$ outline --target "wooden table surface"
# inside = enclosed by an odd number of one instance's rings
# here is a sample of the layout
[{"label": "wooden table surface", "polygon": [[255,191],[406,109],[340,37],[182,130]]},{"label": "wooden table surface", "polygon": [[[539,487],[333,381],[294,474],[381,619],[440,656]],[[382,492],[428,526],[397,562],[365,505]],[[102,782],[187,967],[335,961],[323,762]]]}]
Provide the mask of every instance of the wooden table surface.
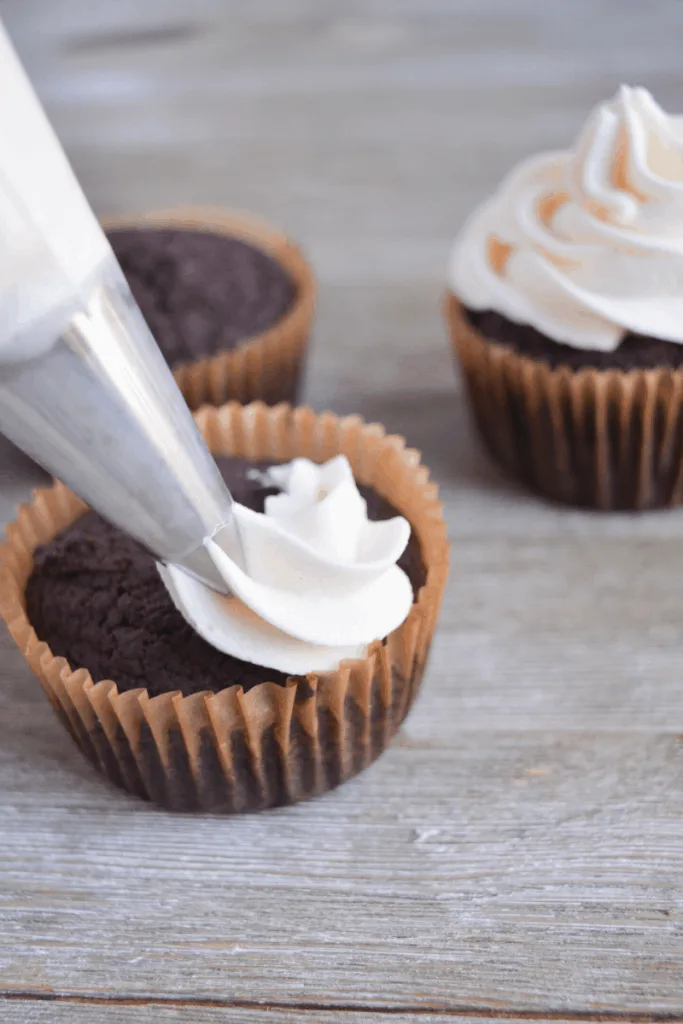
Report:
[{"label": "wooden table surface", "polygon": [[[126,797],[94,774],[69,741],[5,631],[0,636],[0,1017],[3,1022],[353,1022],[462,1021],[471,1019],[642,1019],[683,1017],[683,572],[683,513],[598,516],[548,506],[521,492],[491,467],[471,431],[437,309],[450,240],[468,211],[523,154],[570,144],[590,106],[625,81],[650,87],[666,108],[683,110],[680,0],[199,0],[153,0],[0,0],[2,11],[97,211],[107,213],[186,203],[226,204],[254,210],[283,225],[304,244],[320,275],[321,295],[306,398],[315,406],[380,420],[419,447],[443,489],[453,547],[451,580],[423,692],[393,747],[368,772],[329,796],[295,808],[234,819],[173,816]],[[2,520],[41,475],[6,444],[0,452]]]}]

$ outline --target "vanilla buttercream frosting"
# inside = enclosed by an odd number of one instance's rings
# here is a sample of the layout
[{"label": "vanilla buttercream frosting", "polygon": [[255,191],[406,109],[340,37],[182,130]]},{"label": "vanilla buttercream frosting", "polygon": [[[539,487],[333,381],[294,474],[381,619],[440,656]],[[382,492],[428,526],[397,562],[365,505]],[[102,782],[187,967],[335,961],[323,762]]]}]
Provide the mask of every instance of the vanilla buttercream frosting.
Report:
[{"label": "vanilla buttercream frosting", "polygon": [[451,290],[469,309],[497,311],[516,322],[530,325],[555,341],[585,350],[614,351],[628,331],[683,344],[683,118],[666,114],[645,89],[622,86],[614,99],[593,109],[572,151],[549,152],[524,161],[503,182],[495,194],[469,217],[456,241],[449,261],[448,282]]},{"label": "vanilla buttercream frosting", "polygon": [[236,503],[234,509],[243,551],[232,550],[233,531],[207,537],[204,545],[226,584],[230,596],[220,595],[176,565],[157,565],[176,607],[188,622],[209,644],[234,657],[291,674],[334,670],[343,659],[364,657],[370,643],[383,638],[405,621],[413,601],[412,584],[397,563],[408,542],[411,528],[402,516],[379,522],[368,520],[366,504],[358,491],[346,457],[339,455],[321,466],[303,458],[267,470],[267,484],[280,488],[280,493],[266,499],[263,514]]}]

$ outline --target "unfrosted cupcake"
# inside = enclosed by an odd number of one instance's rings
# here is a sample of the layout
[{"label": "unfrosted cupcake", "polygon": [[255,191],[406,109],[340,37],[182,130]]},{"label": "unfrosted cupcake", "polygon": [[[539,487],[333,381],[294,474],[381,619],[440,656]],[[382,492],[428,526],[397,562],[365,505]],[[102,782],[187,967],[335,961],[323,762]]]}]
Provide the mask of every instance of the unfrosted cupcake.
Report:
[{"label": "unfrosted cupcake", "polygon": [[245,557],[244,569],[220,552],[220,538],[207,544],[233,596],[224,599],[178,569],[157,566],[149,554],[86,507],[60,483],[36,493],[33,503],[22,507],[0,550],[0,612],[63,723],[86,756],[118,786],[169,808],[242,811],[289,803],[329,790],[367,765],[385,749],[412,703],[424,671],[447,574],[448,544],[437,493],[415,451],[361,419],[259,404],[202,409],[197,419],[236,500]]},{"label": "unfrosted cupcake", "polygon": [[505,179],[496,193],[468,219],[455,243],[450,262],[445,310],[454,347],[463,369],[474,414],[486,444],[497,460],[530,487],[556,500],[608,509],[640,509],[679,504],[683,499],[683,119],[665,114],[645,89],[622,87],[615,99],[593,110],[573,150],[547,153],[524,162]]},{"label": "unfrosted cupcake", "polygon": [[314,308],[315,284],[311,269],[296,245],[276,229],[248,215],[212,210],[179,210],[105,220],[107,235],[140,308],[191,408],[233,400],[245,403],[260,399],[272,405],[280,401],[294,402],[298,397]]}]

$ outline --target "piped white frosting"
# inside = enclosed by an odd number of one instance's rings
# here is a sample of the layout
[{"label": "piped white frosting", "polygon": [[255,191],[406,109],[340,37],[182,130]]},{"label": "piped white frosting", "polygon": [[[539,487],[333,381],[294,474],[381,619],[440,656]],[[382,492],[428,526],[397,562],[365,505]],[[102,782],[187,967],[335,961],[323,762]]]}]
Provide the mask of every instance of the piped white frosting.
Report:
[{"label": "piped white frosting", "polygon": [[666,115],[645,89],[622,87],[614,99],[594,109],[572,151],[546,153],[523,162],[502,183],[497,192],[468,218],[452,250],[448,276],[450,289],[467,306],[477,310],[492,309],[517,322],[529,324],[554,340],[582,349],[613,351],[629,331],[683,344],[683,118]]},{"label": "piped white frosting", "polygon": [[396,563],[408,543],[411,527],[402,516],[379,522],[368,520],[366,504],[358,491],[347,458],[339,456],[320,466],[304,458],[267,470],[270,484],[281,488],[280,494],[266,498],[264,513],[257,513],[239,504],[234,505],[243,551],[243,562],[230,547],[230,538],[218,534],[205,540],[205,546],[231,593],[225,598],[176,566],[158,564],[159,572],[178,610],[201,636],[219,650],[244,660],[292,674],[335,669],[342,660],[364,656],[370,643],[386,636],[405,620],[413,601],[412,583]]}]

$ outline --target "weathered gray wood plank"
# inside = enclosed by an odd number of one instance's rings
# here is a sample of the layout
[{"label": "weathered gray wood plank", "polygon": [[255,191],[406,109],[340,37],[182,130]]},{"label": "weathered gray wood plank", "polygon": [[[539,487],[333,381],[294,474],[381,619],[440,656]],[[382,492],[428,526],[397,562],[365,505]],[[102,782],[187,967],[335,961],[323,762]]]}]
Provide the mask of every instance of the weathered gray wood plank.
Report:
[{"label": "weathered gray wood plank", "polygon": [[[248,207],[281,223],[306,245],[321,278],[321,299],[307,395],[312,404],[381,420],[420,448],[442,487],[453,548],[453,573],[424,691],[393,749],[363,777],[315,804],[236,820],[171,817],[113,791],[78,757],[3,630],[0,640],[0,989],[15,993],[244,1001],[244,1008],[3,1001],[0,1016],[9,1022],[174,1020],[468,1021],[461,1013],[683,1013],[683,784],[680,589],[683,530],[681,513],[601,517],[545,505],[506,482],[487,461],[472,433],[447,348],[438,308],[448,247],[465,213],[520,155],[569,142],[589,107],[625,81],[649,85],[664,104],[680,110],[680,46],[683,6],[673,0],[638,5],[616,0],[391,0],[351,4],[337,0],[218,0],[94,3],[89,0],[0,0],[0,6],[97,209],[106,212],[198,201]],[[6,444],[0,444],[0,522],[43,476]]]},{"label": "weathered gray wood plank", "polygon": [[413,744],[406,735],[368,773],[327,798],[289,810],[230,820],[171,816],[108,789],[72,751],[61,731],[32,726],[35,708],[22,714],[9,717],[0,753],[3,817],[2,901],[0,905],[0,989],[148,995],[158,993],[203,997],[381,1006],[483,1006],[523,1010],[673,1009],[679,1006],[681,977],[683,753],[676,735],[454,732],[449,745]]},{"label": "weathered gray wood plank", "polygon": [[[328,1012],[317,1009],[288,1008],[273,1004],[261,1008],[221,1007],[206,1007],[195,1005],[165,1006],[158,1003],[149,1005],[79,1004],[71,1001],[62,1003],[23,1000],[16,1003],[0,1002],[3,1014],[3,1024],[177,1024],[279,1024],[336,1024],[357,1021],[367,1024],[451,1024],[486,1024],[497,1019],[490,1017],[443,1014],[385,1013],[345,1008]],[[569,1018],[555,1018],[556,1024],[579,1024]],[[506,1017],[510,1024],[523,1024],[523,1020]]]}]

